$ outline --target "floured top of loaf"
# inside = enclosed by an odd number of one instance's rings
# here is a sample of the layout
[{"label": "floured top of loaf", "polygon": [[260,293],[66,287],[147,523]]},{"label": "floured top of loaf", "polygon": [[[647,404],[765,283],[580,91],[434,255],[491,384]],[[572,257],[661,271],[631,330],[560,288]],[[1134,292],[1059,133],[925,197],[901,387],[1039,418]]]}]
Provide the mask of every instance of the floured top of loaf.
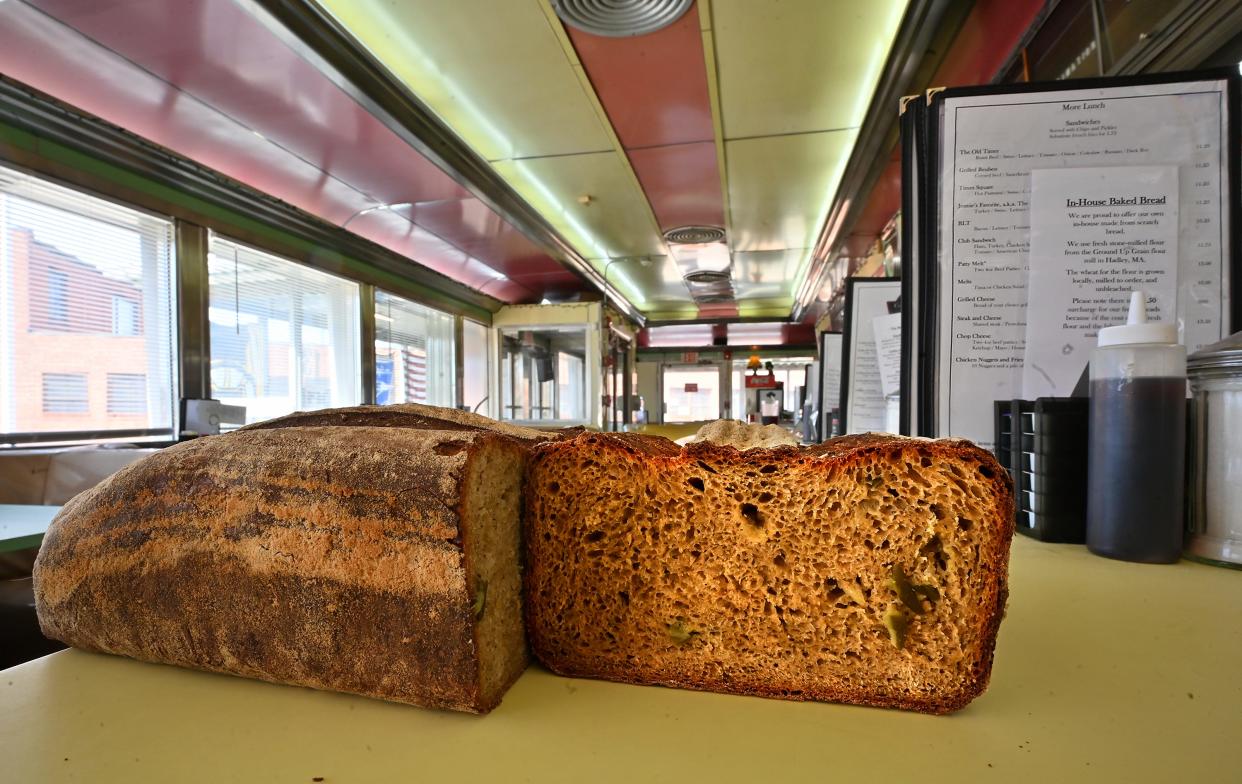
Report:
[{"label": "floured top of loaf", "polygon": [[766,448],[789,445],[796,446],[800,442],[791,432],[777,425],[767,425],[749,424],[736,420],[717,420],[702,426],[688,443],[708,442],[732,446],[740,450],[756,448]]}]

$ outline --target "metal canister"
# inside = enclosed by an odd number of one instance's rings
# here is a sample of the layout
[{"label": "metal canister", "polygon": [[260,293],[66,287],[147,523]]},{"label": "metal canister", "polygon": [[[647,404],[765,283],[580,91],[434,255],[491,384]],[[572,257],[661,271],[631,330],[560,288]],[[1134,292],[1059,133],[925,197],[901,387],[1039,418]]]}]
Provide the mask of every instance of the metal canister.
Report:
[{"label": "metal canister", "polygon": [[1187,374],[1192,392],[1187,529],[1185,556],[1197,560],[1242,568],[1242,331],[1187,357]]}]

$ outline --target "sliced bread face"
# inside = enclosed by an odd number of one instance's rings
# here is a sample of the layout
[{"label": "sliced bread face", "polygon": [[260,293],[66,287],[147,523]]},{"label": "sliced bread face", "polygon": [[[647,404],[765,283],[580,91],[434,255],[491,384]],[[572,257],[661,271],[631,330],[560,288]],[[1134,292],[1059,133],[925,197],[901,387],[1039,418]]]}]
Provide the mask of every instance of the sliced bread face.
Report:
[{"label": "sliced bread face", "polygon": [[845,437],[817,447],[738,450],[728,446],[696,443],[682,449],[663,439],[620,435],[588,434],[536,446],[527,474],[525,591],[528,632],[535,656],[560,674],[793,699],[834,701],[942,713],[963,707],[986,688],[1005,598],[1013,500],[1007,474],[990,454],[965,441],[932,441],[882,436]]}]

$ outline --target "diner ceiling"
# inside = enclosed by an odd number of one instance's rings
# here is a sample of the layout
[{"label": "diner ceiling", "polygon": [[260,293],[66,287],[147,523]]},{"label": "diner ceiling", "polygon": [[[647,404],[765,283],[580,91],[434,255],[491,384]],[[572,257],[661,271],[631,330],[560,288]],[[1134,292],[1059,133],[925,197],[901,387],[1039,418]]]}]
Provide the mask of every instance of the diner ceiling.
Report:
[{"label": "diner ceiling", "polygon": [[[602,37],[562,24],[549,0],[458,0],[449,4],[435,0],[317,0],[345,30],[482,157],[604,275],[653,320],[726,316],[787,317],[906,5],[905,0],[697,0],[679,20],[656,32],[630,37]],[[696,302],[681,276],[703,266],[730,272],[733,302]],[[687,224],[725,228],[726,243],[721,249],[669,245],[662,232]]]},{"label": "diner ceiling", "polygon": [[[699,0],[671,25],[653,33],[611,39],[563,25],[549,0],[236,0],[9,0],[0,2],[0,71],[506,302],[556,301],[602,287],[613,289],[647,318],[658,321],[722,317],[787,318],[904,12],[907,0]],[[312,50],[272,28],[273,6],[301,6],[334,21],[351,42],[438,119],[556,239],[551,242],[425,149],[352,93]],[[719,227],[726,233],[723,243],[671,244],[664,232],[688,225]],[[711,286],[687,285],[686,273],[725,274]]]}]

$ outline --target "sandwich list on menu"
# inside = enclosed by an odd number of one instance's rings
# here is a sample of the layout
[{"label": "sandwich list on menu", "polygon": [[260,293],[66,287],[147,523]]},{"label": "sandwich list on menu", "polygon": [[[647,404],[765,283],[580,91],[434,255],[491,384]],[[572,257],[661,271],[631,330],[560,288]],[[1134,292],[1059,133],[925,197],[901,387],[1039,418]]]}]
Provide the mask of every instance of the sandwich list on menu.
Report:
[{"label": "sandwich list on menu", "polygon": [[1029,393],[1067,395],[1085,366],[1099,327],[1122,321],[1131,288],[1144,290],[1163,318],[1178,318],[1188,351],[1221,338],[1227,314],[1227,199],[1224,181],[1225,83],[1213,82],[1143,85],[1088,90],[956,97],[944,101],[941,185],[937,435],[961,436],[991,446],[993,402]]}]

